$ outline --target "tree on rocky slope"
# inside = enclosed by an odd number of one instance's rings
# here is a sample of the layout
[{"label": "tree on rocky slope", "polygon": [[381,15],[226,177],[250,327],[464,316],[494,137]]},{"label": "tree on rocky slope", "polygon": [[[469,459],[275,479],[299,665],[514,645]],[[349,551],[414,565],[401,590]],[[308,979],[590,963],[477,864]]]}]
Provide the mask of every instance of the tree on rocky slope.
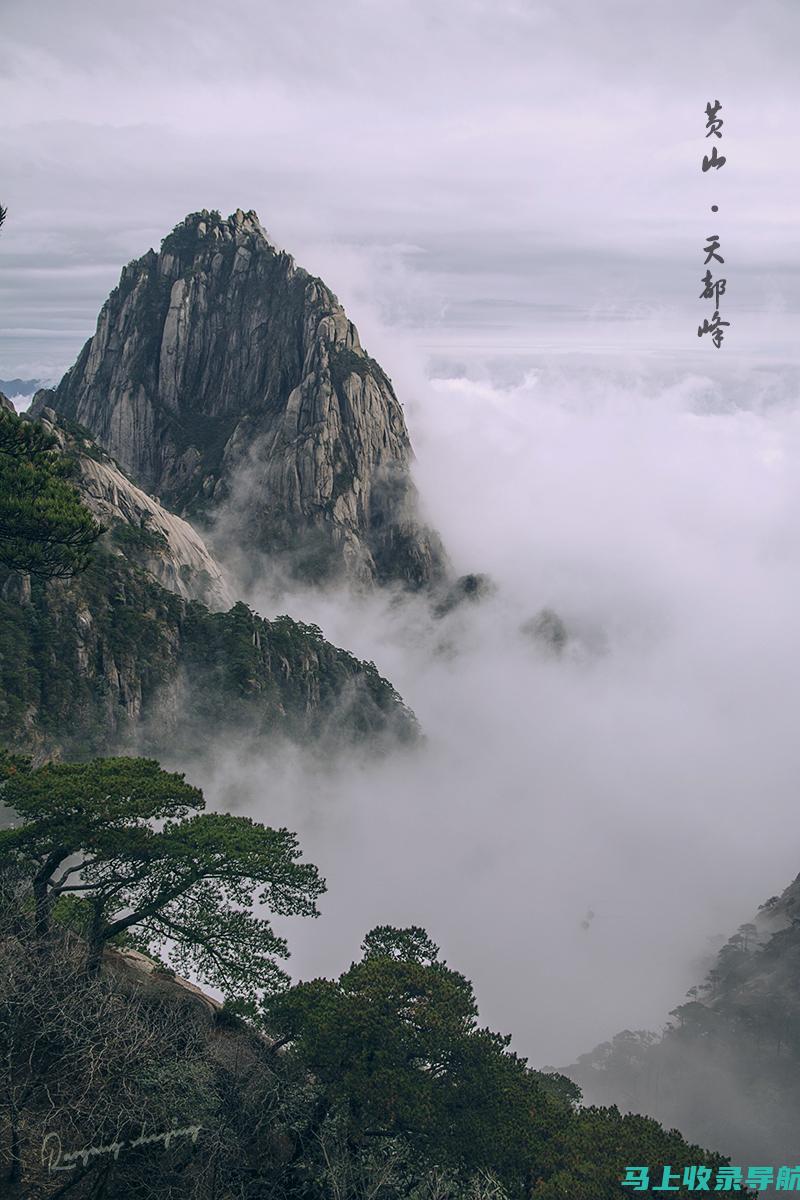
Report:
[{"label": "tree on rocky slope", "polygon": [[46,936],[56,903],[86,939],[86,973],[98,972],[106,943],[133,936],[143,945],[169,945],[168,958],[182,970],[194,969],[207,982],[233,996],[253,996],[258,989],[280,987],[286,976],[275,960],[288,954],[285,940],[275,934],[268,919],[253,909],[257,901],[279,915],[317,915],[316,900],[325,888],[314,865],[301,862],[296,836],[285,829],[271,829],[248,818],[219,813],[201,813],[204,797],[179,774],[165,773],[154,760],[119,758],[52,765],[11,775],[3,786],[2,799],[19,817],[18,824],[0,832],[0,865],[29,867],[32,873],[37,935]]},{"label": "tree on rocky slope", "polygon": [[6,408],[0,407],[0,564],[10,569],[48,579],[71,577],[87,565],[89,552],[103,531],[82,503],[69,478],[70,464],[54,450],[54,440],[37,424],[23,420]]}]

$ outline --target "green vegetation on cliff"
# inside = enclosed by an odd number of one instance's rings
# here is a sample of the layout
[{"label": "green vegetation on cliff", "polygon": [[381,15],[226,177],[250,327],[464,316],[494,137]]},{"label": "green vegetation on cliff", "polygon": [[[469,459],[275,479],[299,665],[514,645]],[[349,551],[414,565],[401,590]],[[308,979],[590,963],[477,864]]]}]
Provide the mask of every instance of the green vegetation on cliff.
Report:
[{"label": "green vegetation on cliff", "polygon": [[86,566],[90,549],[103,531],[83,505],[71,480],[71,464],[54,449],[55,441],[39,425],[23,420],[10,410],[4,397],[0,397],[0,565],[46,579],[71,577]]},{"label": "green vegetation on cliff", "polygon": [[49,583],[33,580],[29,591],[13,576],[7,577],[0,601],[0,736],[10,747],[42,757],[53,754],[84,758],[131,746],[162,751],[201,751],[210,734],[236,733],[242,740],[276,734],[321,741],[372,736],[412,740],[418,735],[414,716],[375,667],[326,642],[318,628],[282,616],[268,622],[239,603],[227,613],[213,613],[201,604],[179,598],[117,555],[99,548],[88,568],[76,579]]}]

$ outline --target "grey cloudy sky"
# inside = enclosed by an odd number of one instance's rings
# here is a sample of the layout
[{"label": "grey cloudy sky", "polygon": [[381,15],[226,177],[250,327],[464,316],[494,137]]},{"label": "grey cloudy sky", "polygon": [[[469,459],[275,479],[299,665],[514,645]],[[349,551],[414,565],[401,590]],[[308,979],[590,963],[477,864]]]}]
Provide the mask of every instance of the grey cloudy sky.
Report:
[{"label": "grey cloudy sky", "polygon": [[[2,201],[11,211],[0,245],[0,376],[58,372],[73,359],[124,262],[144,252],[190,210],[255,208],[273,237],[356,307],[372,305],[385,322],[413,327],[424,349],[561,346],[578,348],[635,345],[698,354],[692,331],[703,305],[697,300],[701,242],[710,230],[710,203],[721,205],[714,223],[728,250],[729,310],[744,314],[732,353],[789,353],[798,305],[798,248],[791,226],[797,215],[798,6],[792,0],[734,1],[704,13],[690,0],[625,0],[393,0],[343,0],[339,3],[234,0],[226,5],[138,0],[4,0],[0,70]],[[713,97],[724,102],[726,167],[712,179],[698,170],[705,149],[703,107]]]}]

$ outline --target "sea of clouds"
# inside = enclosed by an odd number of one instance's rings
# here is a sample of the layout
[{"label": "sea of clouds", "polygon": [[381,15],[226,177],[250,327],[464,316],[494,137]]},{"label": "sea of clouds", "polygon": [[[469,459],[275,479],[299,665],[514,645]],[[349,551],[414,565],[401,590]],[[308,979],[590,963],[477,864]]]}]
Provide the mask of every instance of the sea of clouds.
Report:
[{"label": "sea of clouds", "polygon": [[[706,954],[800,870],[796,821],[800,549],[800,419],[795,375],[788,369],[729,368],[686,373],[651,362],[634,369],[597,358],[558,357],[440,364],[428,372],[403,368],[418,481],[429,519],[442,533],[457,571],[487,571],[497,587],[492,595],[438,620],[422,598],[309,591],[276,593],[266,581],[245,598],[266,616],[283,612],[319,624],[327,638],[376,663],[416,711],[428,739],[422,749],[381,758],[347,758],[324,765],[299,750],[244,756],[236,746],[219,747],[215,768],[203,781],[212,800],[298,830],[305,852],[329,880],[320,921],[285,921],[296,977],[341,973],[357,955],[362,935],[376,923],[423,924],[451,963],[474,981],[484,1022],[505,1033],[537,1065],[564,1063],[622,1028],[658,1027],[704,970]],[[520,628],[544,607],[559,613],[570,636],[561,655]]]}]

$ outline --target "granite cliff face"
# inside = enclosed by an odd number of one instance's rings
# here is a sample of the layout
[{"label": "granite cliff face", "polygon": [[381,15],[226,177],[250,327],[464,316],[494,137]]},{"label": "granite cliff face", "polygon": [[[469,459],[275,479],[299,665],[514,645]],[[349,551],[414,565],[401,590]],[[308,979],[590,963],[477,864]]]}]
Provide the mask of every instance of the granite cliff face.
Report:
[{"label": "granite cliff face", "polygon": [[386,373],[362,350],[357,331],[330,290],[270,243],[255,214],[238,211],[227,220],[206,211],[189,216],[164,240],[159,254],[152,250],[123,269],[120,281],[101,311],[96,332],[56,389],[36,394],[34,414],[49,406],[85,427],[136,483],[180,514],[212,522],[223,513],[226,538],[284,558],[292,573],[316,581],[340,574],[360,582],[398,582],[419,588],[444,576],[444,555],[438,537],[420,523],[410,467],[412,452],[401,408]]},{"label": "granite cliff face", "polygon": [[189,523],[174,515],[136,486],[122,473],[117,464],[77,427],[66,426],[50,408],[43,408],[40,414],[40,422],[55,439],[60,449],[76,466],[75,482],[86,506],[105,529],[104,542],[106,548],[146,571],[156,582],[185,599],[199,600],[215,612],[233,607],[235,597],[230,582],[202,539]]}]

